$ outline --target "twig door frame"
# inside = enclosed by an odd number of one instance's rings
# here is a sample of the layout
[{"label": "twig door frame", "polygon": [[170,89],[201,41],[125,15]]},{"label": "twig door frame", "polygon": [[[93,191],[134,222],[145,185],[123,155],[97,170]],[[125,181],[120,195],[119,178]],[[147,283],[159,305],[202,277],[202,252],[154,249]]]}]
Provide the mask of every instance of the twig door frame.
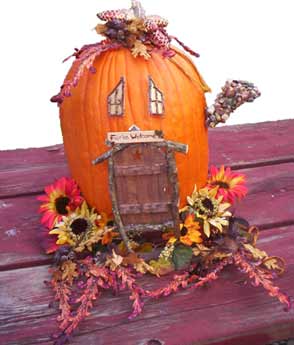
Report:
[{"label": "twig door frame", "polygon": [[[129,243],[129,239],[127,235],[127,231],[134,230],[147,231],[145,230],[152,231],[171,227],[175,229],[175,233],[178,238],[180,235],[178,207],[179,205],[179,190],[177,170],[174,152],[187,153],[188,151],[188,146],[184,144],[178,143],[171,141],[163,140],[159,142],[151,142],[149,141],[145,143],[115,143],[111,149],[95,159],[92,163],[95,165],[108,160],[109,186],[114,218],[122,238],[130,251]],[[114,160],[117,153],[122,151],[131,146],[138,146],[142,144],[159,148],[164,148],[166,153],[167,171],[168,181],[172,188],[172,194],[170,206],[171,207],[172,221],[169,221],[158,224],[138,224],[124,225],[120,212],[116,189]]]}]

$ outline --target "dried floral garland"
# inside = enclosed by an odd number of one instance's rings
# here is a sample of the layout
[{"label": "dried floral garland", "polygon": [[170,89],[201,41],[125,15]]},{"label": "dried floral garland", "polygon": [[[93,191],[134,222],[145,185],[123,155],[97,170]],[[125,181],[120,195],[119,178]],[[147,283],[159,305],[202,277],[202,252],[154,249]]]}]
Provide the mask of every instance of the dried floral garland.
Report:
[{"label": "dried floral garland", "polygon": [[[245,176],[222,166],[219,170],[213,166],[206,187],[199,189],[195,188],[191,196],[187,197],[187,205],[180,210],[181,228],[181,236],[177,240],[172,228],[162,233],[161,243],[150,243],[145,241],[143,236],[134,236],[130,243],[133,252],[129,253],[116,228],[115,224],[104,215],[89,207],[83,198],[76,183],[72,179],[64,178],[45,188],[45,195],[38,198],[41,202],[40,211],[42,215],[41,222],[47,228],[44,243],[48,253],[54,253],[54,265],[50,270],[53,278],[48,283],[54,291],[60,312],[58,318],[60,330],[55,340],[55,345],[61,345],[67,343],[72,333],[85,318],[89,315],[95,301],[103,291],[110,289],[116,293],[128,289],[133,310],[129,317],[131,319],[141,313],[146,300],[170,295],[182,289],[197,289],[217,279],[222,270],[228,265],[235,265],[237,269],[247,275],[253,286],[262,286],[270,296],[275,297],[289,310],[291,306],[290,298],[274,285],[273,279],[285,271],[285,261],[278,257],[271,257],[265,252],[256,247],[259,232],[257,228],[249,225],[246,220],[233,216],[229,210],[236,200],[246,196]],[[137,278],[147,273],[159,277],[177,271],[163,288],[152,290],[146,289],[138,283]]]},{"label": "dried floral garland", "polygon": [[200,56],[177,38],[168,34],[166,28],[168,24],[167,20],[157,15],[147,16],[140,2],[133,0],[132,5],[130,9],[126,9],[105,11],[97,14],[98,18],[106,23],[97,25],[95,29],[97,33],[105,37],[106,39],[98,43],[83,46],[81,49],[76,49],[75,53],[68,57],[65,61],[72,57],[76,58],[73,65],[73,75],[64,82],[59,93],[51,98],[51,102],[55,102],[60,105],[66,97],[70,97],[72,88],[76,87],[82,75],[87,69],[92,73],[96,72],[93,66],[94,60],[104,52],[119,49],[123,47],[130,49],[134,57],[142,57],[145,59],[149,59],[153,51],[160,51],[164,57],[171,57],[175,55],[175,52],[171,46],[171,42],[173,39],[184,48],[187,52],[196,57]]}]

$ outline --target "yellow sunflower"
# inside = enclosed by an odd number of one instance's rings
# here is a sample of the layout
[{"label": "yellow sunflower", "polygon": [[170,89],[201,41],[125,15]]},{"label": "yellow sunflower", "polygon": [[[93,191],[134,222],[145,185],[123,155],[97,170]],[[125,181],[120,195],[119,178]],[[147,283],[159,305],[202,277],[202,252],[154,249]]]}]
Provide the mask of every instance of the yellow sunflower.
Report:
[{"label": "yellow sunflower", "polygon": [[76,251],[80,252],[85,249],[92,250],[92,245],[102,240],[106,233],[111,230],[104,227],[98,227],[101,216],[94,211],[94,209],[89,209],[85,201],[80,208],[77,208],[74,213],[72,213],[67,217],[63,217],[62,221],[56,225],[55,229],[51,230],[50,234],[59,236],[56,243],[59,245],[63,245],[67,244],[75,248]]},{"label": "yellow sunflower", "polygon": [[228,226],[229,222],[227,218],[231,216],[231,213],[227,210],[231,205],[230,203],[226,203],[222,202],[223,196],[216,197],[218,191],[217,188],[211,189],[203,188],[198,191],[196,185],[191,196],[187,196],[188,205],[194,209],[196,217],[203,220],[203,230],[205,235],[209,238],[211,233],[211,226],[215,227],[218,231],[223,232],[223,226]]}]

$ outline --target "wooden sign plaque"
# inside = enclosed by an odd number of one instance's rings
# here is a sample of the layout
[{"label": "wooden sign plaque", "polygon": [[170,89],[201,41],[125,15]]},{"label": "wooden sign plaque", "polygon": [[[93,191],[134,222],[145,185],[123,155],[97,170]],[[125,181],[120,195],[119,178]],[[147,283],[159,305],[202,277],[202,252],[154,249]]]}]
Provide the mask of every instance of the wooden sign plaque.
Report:
[{"label": "wooden sign plaque", "polygon": [[112,144],[118,144],[139,143],[156,142],[160,142],[164,141],[162,132],[160,131],[152,130],[154,131],[139,131],[117,132],[109,132],[107,136],[107,142],[111,143]]}]

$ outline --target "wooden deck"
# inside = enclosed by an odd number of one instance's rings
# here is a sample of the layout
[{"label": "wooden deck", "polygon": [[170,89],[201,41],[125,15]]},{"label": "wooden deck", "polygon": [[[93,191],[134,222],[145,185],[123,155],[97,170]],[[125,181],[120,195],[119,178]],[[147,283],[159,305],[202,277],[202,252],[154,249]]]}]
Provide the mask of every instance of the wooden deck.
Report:
[{"label": "wooden deck", "polygon": [[[88,320],[83,323],[70,344],[105,345],[202,345],[206,344],[223,345],[263,345],[281,339],[294,338],[294,312],[285,313],[280,303],[269,297],[261,288],[243,287],[243,276],[231,269],[227,269],[219,280],[209,287],[198,291],[187,291],[156,301],[146,302],[144,313],[133,321],[128,321],[127,317],[131,309],[130,302],[125,294],[113,297],[109,292],[105,292]],[[38,205],[35,197],[42,193],[42,189],[56,178],[69,174],[62,146],[45,148],[8,151],[0,152],[0,334],[0,345],[18,345],[51,344],[50,336],[56,329],[56,308],[47,308],[51,297],[51,292],[42,282],[49,278],[48,271],[49,257],[42,252],[39,239],[41,228],[37,211]],[[263,229],[259,243],[261,248],[267,250],[270,254],[284,257],[288,264],[287,273],[276,283],[284,290],[294,296],[294,119],[277,122],[227,127],[211,130],[210,135],[211,163],[216,165],[225,164],[241,171],[248,176],[249,194],[241,204],[236,207],[235,213],[246,218]],[[146,286],[163,284],[161,280],[145,277]]]}]

